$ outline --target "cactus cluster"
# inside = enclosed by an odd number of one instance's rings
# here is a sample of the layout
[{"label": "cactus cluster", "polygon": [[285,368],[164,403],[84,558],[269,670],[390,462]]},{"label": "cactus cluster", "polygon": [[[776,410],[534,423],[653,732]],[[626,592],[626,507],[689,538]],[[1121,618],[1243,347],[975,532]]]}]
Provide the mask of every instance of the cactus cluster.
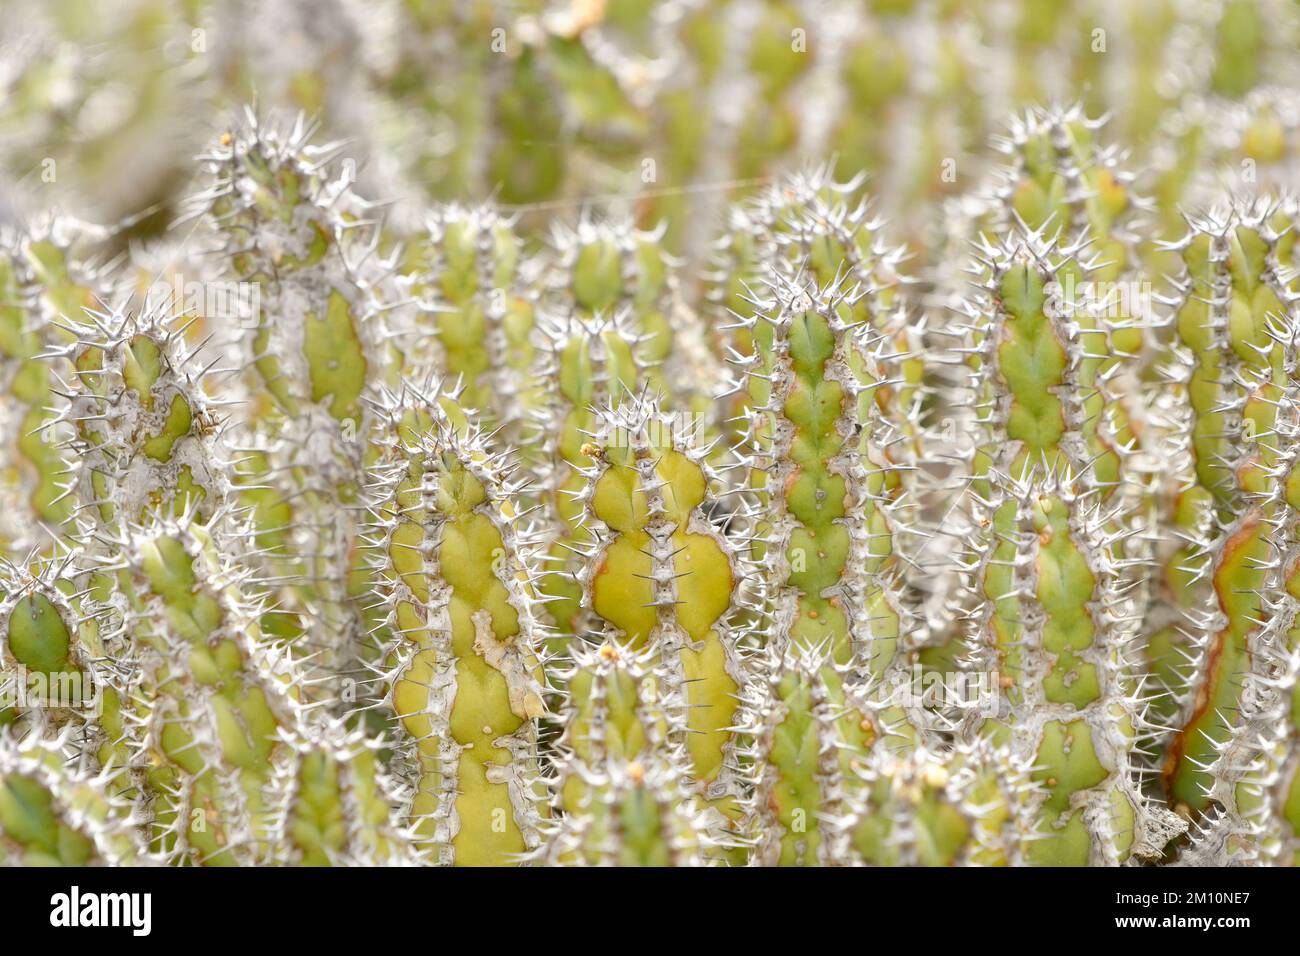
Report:
[{"label": "cactus cluster", "polygon": [[68,211],[99,222],[131,217],[139,234],[157,235],[188,176],[187,162],[210,134],[212,115],[253,100],[322,117],[329,136],[352,138],[364,185],[371,193],[404,200],[395,217],[415,227],[425,201],[477,204],[492,198],[523,213],[528,230],[547,231],[551,210],[614,194],[648,226],[663,223],[667,249],[703,256],[730,198],[756,191],[779,170],[829,158],[840,181],[868,171],[900,238],[921,251],[951,217],[946,208],[993,168],[987,139],[1002,132],[1007,114],[1034,104],[1083,98],[1089,115],[1112,114],[1116,133],[1156,175],[1152,193],[1167,218],[1187,196],[1212,197],[1222,173],[1277,183],[1295,170],[1297,16],[1290,0],[1144,0],[1024,0],[976,5],[944,0],[95,0],[13,0],[0,32],[0,134],[6,142],[0,185],[38,183]]},{"label": "cactus cluster", "polygon": [[[310,41],[276,57],[271,29],[302,30],[307,4],[274,0],[234,45],[225,4],[122,1],[115,52],[152,37],[164,52],[118,77],[136,108],[103,114],[96,153],[84,129],[104,83],[52,3],[0,79],[3,176],[48,148],[55,165],[76,155],[77,210],[0,216],[0,863],[23,865],[1059,866],[1300,864],[1300,202],[1294,193],[1300,116],[1292,15],[1278,2],[1206,4],[1014,3],[967,15],[951,2],[388,2],[363,18],[350,0],[320,4]],[[155,126],[254,89],[272,102],[233,111],[188,168]],[[107,198],[128,135],[154,181]],[[330,138],[355,132],[368,162]],[[1148,52],[1133,32],[1169,39]]]}]

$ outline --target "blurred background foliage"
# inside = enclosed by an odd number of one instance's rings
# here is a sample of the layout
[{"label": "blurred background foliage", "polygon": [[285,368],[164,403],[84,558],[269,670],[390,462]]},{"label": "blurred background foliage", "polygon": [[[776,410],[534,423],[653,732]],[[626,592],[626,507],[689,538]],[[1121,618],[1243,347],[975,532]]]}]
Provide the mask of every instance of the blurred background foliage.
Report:
[{"label": "blurred background foliage", "polygon": [[999,158],[983,147],[1029,104],[1082,102],[1089,116],[1109,114],[1108,137],[1132,150],[1128,163],[1166,216],[1220,189],[1250,159],[1250,176],[1284,175],[1295,154],[1300,108],[1296,94],[1297,5],[1286,0],[550,0],[2,0],[0,23],[0,216],[12,220],[44,207],[112,227],[119,240],[158,232],[173,220],[198,152],[241,104],[308,111],[331,134],[348,139],[363,190],[393,202],[392,227],[413,229],[427,200],[496,201],[520,213],[525,232],[587,208],[635,215],[645,228],[664,223],[670,249],[687,255],[704,250],[727,204],[787,168],[831,157],[841,180],[864,173],[898,234],[929,260],[953,208]]}]

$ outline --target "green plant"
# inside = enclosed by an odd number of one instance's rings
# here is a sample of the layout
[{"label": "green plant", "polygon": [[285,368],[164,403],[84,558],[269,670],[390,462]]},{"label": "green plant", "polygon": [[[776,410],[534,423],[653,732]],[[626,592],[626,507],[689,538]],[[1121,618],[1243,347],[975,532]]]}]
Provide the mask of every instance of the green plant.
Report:
[{"label": "green plant", "polygon": [[[320,69],[338,35],[305,45],[302,63],[265,63],[257,45],[194,68],[215,101],[259,82],[360,136],[380,176],[300,115],[246,110],[202,152],[188,202],[159,182],[163,210],[183,213],[163,240],[141,244],[146,215],[102,229],[53,212],[0,233],[0,862],[119,865],[1130,865],[1300,862],[1300,307],[1295,200],[1273,193],[1294,176],[1295,98],[1259,9],[1235,2],[1198,20],[1164,3],[1125,16],[1214,52],[1101,124],[1110,95],[1074,5],[1015,3],[1010,25],[947,3],[876,2],[815,23],[795,1],[498,7],[413,1],[394,5],[400,36],[360,67]],[[44,72],[26,58],[15,67],[0,131],[47,107]],[[1040,109],[1058,59],[1087,102]],[[1116,30],[1114,61],[1139,78],[1153,69]],[[84,70],[66,102],[80,116],[101,79]],[[1002,57],[1007,90],[988,86],[980,57]],[[169,29],[162,13],[127,29],[135,41]],[[780,173],[793,158],[839,151],[833,162]],[[160,97],[126,118],[133,130],[172,101]],[[340,103],[376,110],[375,126],[339,114]],[[82,139],[73,128],[49,143],[60,159]],[[1217,186],[1224,162],[1255,178]],[[154,89],[157,71],[141,68],[132,88]],[[186,24],[217,14],[191,3]]]}]

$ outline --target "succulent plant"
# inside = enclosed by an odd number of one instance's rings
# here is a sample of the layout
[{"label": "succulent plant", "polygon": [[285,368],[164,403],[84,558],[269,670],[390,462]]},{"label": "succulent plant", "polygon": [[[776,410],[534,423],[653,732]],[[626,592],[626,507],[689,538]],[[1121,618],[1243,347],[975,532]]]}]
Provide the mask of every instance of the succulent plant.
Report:
[{"label": "succulent plant", "polygon": [[1024,764],[983,738],[944,753],[923,748],[907,754],[879,751],[857,769],[858,776],[849,789],[845,811],[833,821],[836,849],[840,862],[849,865],[898,866],[1028,866],[1041,833],[1036,830],[1030,802],[1040,788]]},{"label": "succulent plant", "polygon": [[564,731],[556,747],[552,807],[556,811],[544,829],[544,841],[536,859],[552,865],[701,866],[719,858],[726,849],[699,797],[689,785],[689,756],[680,742],[673,742],[672,699],[660,691],[673,677],[662,656],[652,648],[637,650],[609,639],[597,648],[576,647],[565,685]]},{"label": "succulent plant", "polygon": [[[0,23],[0,185],[41,177],[49,193],[0,206],[0,863],[83,865],[787,866],[1296,865],[1300,858],[1300,258],[1296,243],[1297,17],[1281,1],[1186,5],[1007,3],[993,13],[940,2],[449,3],[387,0],[362,17],[352,3],[270,0],[243,42],[231,32],[248,6],[123,0],[102,60],[89,54],[94,31],[58,3],[32,20],[28,47]],[[256,88],[269,102],[241,110],[187,167],[194,118],[230,109]],[[140,177],[127,170],[121,143],[139,142]]]},{"label": "succulent plant", "polygon": [[395,291],[386,284],[393,268],[377,251],[380,227],[372,204],[354,195],[349,163],[330,163],[335,150],[311,145],[312,128],[300,116],[292,125],[264,127],[251,112],[237,131],[222,134],[203,161],[212,183],[193,198],[191,214],[202,218],[223,258],[219,274],[205,278],[210,289],[234,283],[225,320],[238,336],[231,348],[246,361],[248,399],[257,409],[246,424],[247,454],[231,439],[242,458],[237,487],[250,488],[256,526],[275,532],[265,576],[280,583],[280,604],[312,638],[305,656],[322,665],[317,686],[339,698],[338,680],[355,678],[368,627],[362,611],[365,585],[359,538],[373,415],[366,388],[395,383],[403,370],[384,311]]},{"label": "succulent plant", "polygon": [[872,754],[902,754],[915,750],[918,735],[898,707],[871,697],[871,684],[853,678],[850,667],[837,665],[827,651],[793,646],[783,651],[772,650],[751,667],[756,676],[746,685],[741,724],[749,745],[746,764],[752,790],[747,799],[747,835],[752,844],[749,860],[756,865],[840,865],[844,858],[837,827],[855,793],[862,789],[860,778]]},{"label": "succulent plant", "polygon": [[[423,316],[415,331],[433,330],[438,351],[424,360],[462,384],[461,401],[476,411],[483,425],[503,428],[503,439],[519,445],[527,435],[528,411],[538,407],[537,387],[531,380],[537,347],[535,334],[540,263],[526,258],[510,220],[490,206],[468,209],[452,205],[434,211],[427,225],[428,235],[414,242],[406,255],[415,267],[404,283],[418,299]],[[418,350],[423,335],[403,336],[402,345]]]},{"label": "succulent plant", "polygon": [[150,853],[128,803],[112,794],[112,774],[68,768],[59,739],[28,738],[20,743],[0,729],[0,862],[10,866],[140,866],[161,864],[162,860]]},{"label": "succulent plant", "polygon": [[625,404],[598,411],[598,425],[584,451],[591,460],[584,499],[590,545],[582,572],[583,605],[597,616],[597,633],[634,651],[651,651],[660,674],[657,693],[668,720],[667,744],[685,749],[690,789],[719,816],[718,827],[733,828],[739,815],[735,721],[744,672],[741,643],[745,624],[740,615],[752,599],[747,579],[748,565],[724,529],[719,529],[706,511],[715,482],[702,449],[695,447],[695,428],[643,398],[635,397]]},{"label": "succulent plant", "polygon": [[534,541],[518,508],[519,490],[503,473],[503,465],[475,433],[459,436],[453,427],[436,418],[395,438],[374,467],[372,520],[367,527],[367,549],[392,642],[381,660],[389,704],[401,730],[400,746],[416,787],[409,813],[430,861],[481,864],[504,864],[538,846],[543,797],[537,746],[538,721],[547,713],[540,597],[535,589]]},{"label": "succulent plant", "polygon": [[1295,424],[1295,300],[1278,247],[1290,222],[1271,204],[1251,203],[1210,211],[1177,244],[1186,266],[1169,304],[1179,344],[1170,378],[1182,412],[1178,464],[1187,470],[1170,518],[1180,546],[1169,558],[1166,574],[1168,600],[1181,612],[1177,637],[1167,640],[1182,658],[1168,681],[1175,701],[1174,726],[1162,771],[1173,800],[1205,812],[1222,786],[1213,767],[1240,727],[1235,714],[1249,703],[1253,672],[1263,675],[1286,659],[1289,637],[1275,636],[1270,611],[1286,605],[1288,538],[1293,532],[1288,509],[1289,439]]},{"label": "succulent plant", "polygon": [[101,309],[116,296],[103,270],[91,261],[103,231],[53,213],[28,226],[5,229],[0,235],[0,280],[3,284],[3,362],[4,392],[0,402],[0,418],[5,446],[14,450],[0,475],[0,492],[7,506],[0,521],[0,540],[9,554],[23,553],[33,547],[47,552],[57,539],[57,529],[69,519],[74,502],[64,493],[65,473],[70,464],[58,446],[68,437],[55,426],[53,408],[59,400],[60,379],[71,377],[71,367],[45,352],[78,340],[86,309]]}]

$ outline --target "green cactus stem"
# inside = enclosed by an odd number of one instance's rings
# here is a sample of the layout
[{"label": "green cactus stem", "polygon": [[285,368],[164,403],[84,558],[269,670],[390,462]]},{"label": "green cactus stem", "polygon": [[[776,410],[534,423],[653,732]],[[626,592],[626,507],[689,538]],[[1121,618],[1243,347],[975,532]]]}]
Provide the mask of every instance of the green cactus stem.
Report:
[{"label": "green cactus stem", "polygon": [[505,865],[538,846],[542,796],[536,747],[538,720],[546,713],[542,647],[545,636],[535,584],[534,540],[514,505],[519,489],[504,476],[501,462],[486,452],[476,431],[459,436],[453,427],[434,419],[426,429],[409,431],[391,446],[376,466],[373,520],[367,530],[368,548],[393,641],[386,679],[415,789],[409,817],[431,861],[464,865]]},{"label": "green cactus stem", "polygon": [[739,783],[736,777],[734,723],[744,674],[740,651],[740,614],[753,607],[747,565],[727,537],[705,516],[714,480],[701,450],[693,446],[694,431],[679,418],[662,413],[654,402],[642,398],[599,412],[599,425],[586,449],[594,464],[586,470],[586,524],[592,539],[582,574],[583,605],[601,619],[603,636],[635,651],[649,650],[665,673],[659,693],[670,722],[669,744],[685,747],[689,760],[691,790],[722,816],[719,826],[731,829],[738,818]]},{"label": "green cactus stem", "polygon": [[110,776],[68,767],[62,741],[30,737],[20,742],[0,730],[0,865],[81,867],[86,866],[144,866],[161,864],[161,859],[150,853],[141,836],[131,805],[113,795]]},{"label": "green cactus stem", "polygon": [[868,327],[848,320],[862,291],[857,286],[818,286],[809,278],[775,278],[757,315],[747,322],[756,349],[746,368],[751,403],[740,464],[750,485],[749,530],[755,539],[756,561],[763,563],[771,620],[769,644],[829,649],[837,663],[852,663],[861,673],[879,681],[910,666],[907,658],[925,639],[907,598],[899,543],[908,518],[901,473],[888,451],[898,438],[874,401],[881,380],[873,358],[876,349],[891,350]]}]

